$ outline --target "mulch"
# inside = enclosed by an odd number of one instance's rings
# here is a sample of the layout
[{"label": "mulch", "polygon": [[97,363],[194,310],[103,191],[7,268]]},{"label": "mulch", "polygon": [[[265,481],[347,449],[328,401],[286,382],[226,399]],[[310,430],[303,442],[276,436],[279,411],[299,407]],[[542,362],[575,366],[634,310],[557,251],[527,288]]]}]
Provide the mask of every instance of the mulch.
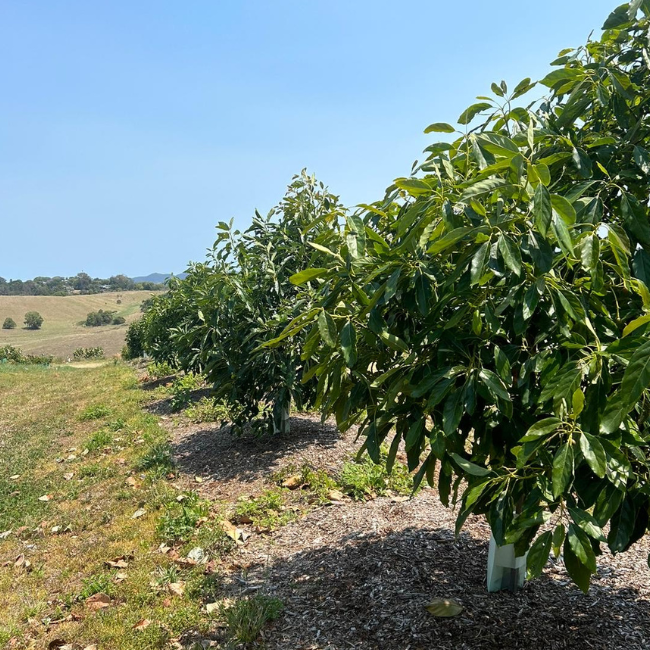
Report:
[{"label": "mulch", "polygon": [[[516,593],[486,593],[486,565],[490,529],[482,517],[469,518],[459,538],[453,536],[455,513],[441,505],[434,490],[426,489],[412,500],[384,497],[365,502],[342,501],[316,509],[269,535],[252,535],[225,566],[224,589],[230,597],[262,593],[279,597],[286,606],[281,617],[264,632],[263,646],[271,650],[395,650],[554,649],[647,650],[650,646],[650,571],[647,564],[650,542],[646,537],[627,553],[614,557],[606,551],[598,560],[599,571],[587,596],[572,585],[561,562],[550,562],[541,576]],[[167,419],[183,482],[208,498],[231,501],[268,487],[268,475],[284,467],[306,463],[334,471],[359,447],[352,434],[342,439],[331,424],[303,415],[292,418],[292,434],[275,439],[235,438],[226,430]],[[435,619],[424,607],[433,598],[451,598],[463,605],[463,612],[455,618]]]}]

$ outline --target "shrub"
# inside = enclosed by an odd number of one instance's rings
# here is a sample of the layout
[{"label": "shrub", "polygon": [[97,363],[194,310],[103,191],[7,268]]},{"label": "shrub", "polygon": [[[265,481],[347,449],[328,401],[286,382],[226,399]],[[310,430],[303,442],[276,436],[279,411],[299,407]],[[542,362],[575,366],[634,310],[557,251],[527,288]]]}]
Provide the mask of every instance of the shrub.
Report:
[{"label": "shrub", "polygon": [[15,321],[11,317],[7,317],[4,321],[2,327],[2,329],[15,329],[17,325]]},{"label": "shrub", "polygon": [[176,370],[167,362],[155,362],[147,365],[147,372],[148,376],[154,379],[159,379],[170,376],[175,374]]},{"label": "shrub", "polygon": [[104,358],[104,352],[103,348],[99,347],[94,347],[92,348],[78,348],[74,351],[73,356],[74,360],[93,359],[99,359]]},{"label": "shrub", "polygon": [[122,351],[122,358],[126,360],[135,359],[144,356],[144,345],[145,322],[141,319],[131,323],[127,329],[125,340],[125,345]]},{"label": "shrub", "polygon": [[26,355],[19,349],[12,346],[0,347],[0,361],[18,364],[31,365],[48,365],[52,363],[54,358],[52,355]]},{"label": "shrub", "polygon": [[114,316],[112,320],[112,324],[115,325],[120,325],[125,323],[126,321],[125,317],[121,316]]},{"label": "shrub", "polygon": [[95,327],[108,325],[112,323],[114,319],[114,311],[105,311],[101,309],[100,310],[93,312],[88,313],[86,319],[84,323],[86,327]]},{"label": "shrub", "polygon": [[40,329],[44,321],[43,317],[39,313],[35,311],[30,311],[25,314],[24,323],[27,329],[35,330]]}]

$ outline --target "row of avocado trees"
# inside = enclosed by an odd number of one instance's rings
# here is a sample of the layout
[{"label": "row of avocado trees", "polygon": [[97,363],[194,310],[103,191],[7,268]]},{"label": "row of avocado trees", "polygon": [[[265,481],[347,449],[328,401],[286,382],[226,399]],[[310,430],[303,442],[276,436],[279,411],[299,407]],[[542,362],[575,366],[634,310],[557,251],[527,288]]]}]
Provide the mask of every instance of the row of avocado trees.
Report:
[{"label": "row of avocado trees", "polygon": [[136,338],[150,356],[205,375],[217,394],[240,408],[239,426],[258,414],[261,404],[272,404],[276,430],[291,400],[333,416],[342,430],[359,425],[367,454],[390,467],[403,440],[416,486],[424,479],[436,486],[443,504],[458,504],[457,531],[470,514],[485,514],[497,545],[513,544],[518,557],[528,551],[528,575],[539,575],[551,552],[562,555],[571,578],[586,592],[603,543],[615,553],[625,551],[647,531],[650,502],[650,217],[650,61],[649,50],[650,0],[637,1],[618,7],[606,21],[602,38],[576,50],[563,51],[542,83],[550,97],[524,107],[520,98],[536,85],[526,79],[510,92],[504,83],[492,85],[493,98],[482,97],[458,118],[462,131],[442,122],[426,129],[451,136],[428,147],[426,160],[407,178],[397,179],[381,200],[349,214],[325,188],[304,174],[295,178],[283,202],[269,218],[255,217],[252,228],[240,234],[224,223],[208,262],[192,266],[187,280],[172,282],[167,296],[155,298]]}]

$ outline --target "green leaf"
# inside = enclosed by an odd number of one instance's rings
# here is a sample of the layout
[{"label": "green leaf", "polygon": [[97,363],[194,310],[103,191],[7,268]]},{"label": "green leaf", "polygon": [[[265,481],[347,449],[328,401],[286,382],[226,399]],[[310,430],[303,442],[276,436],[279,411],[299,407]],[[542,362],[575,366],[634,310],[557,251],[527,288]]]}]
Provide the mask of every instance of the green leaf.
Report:
[{"label": "green leaf", "polygon": [[584,407],[585,402],[585,398],[584,394],[579,387],[573,394],[572,399],[572,406],[573,414],[574,418],[578,418],[582,412]]},{"label": "green leaf", "polygon": [[606,471],[606,455],[603,447],[599,440],[589,434],[582,432],[579,439],[580,449],[587,463],[594,473],[600,478],[604,478]]},{"label": "green leaf", "polygon": [[433,123],[428,126],[424,131],[425,135],[432,132],[449,133],[453,133],[455,130],[455,128],[449,124],[445,123]]},{"label": "green leaf", "polygon": [[476,115],[485,110],[492,108],[492,104],[483,102],[474,104],[466,109],[459,117],[457,121],[461,124],[465,125],[469,124]]},{"label": "green leaf", "polygon": [[552,208],[562,219],[567,225],[573,225],[576,220],[576,212],[572,205],[567,199],[559,195],[554,194],[550,195]]},{"label": "green leaf", "polygon": [[494,347],[494,357],[498,375],[502,380],[508,384],[512,381],[512,375],[510,363],[506,355],[497,344]]},{"label": "green leaf", "polygon": [[472,286],[478,283],[481,278],[484,274],[484,270],[489,256],[490,247],[489,246],[489,242],[484,242],[478,249],[472,258],[470,270],[470,281]]},{"label": "green leaf", "polygon": [[552,543],[552,549],[555,557],[558,558],[560,554],[563,542],[564,542],[566,533],[564,525],[560,522],[555,528],[553,532]]},{"label": "green leaf", "polygon": [[356,332],[351,321],[347,321],[341,332],[341,347],[347,367],[351,368],[355,365],[357,360],[356,341]]},{"label": "green leaf", "polygon": [[610,550],[614,553],[623,552],[627,547],[635,527],[636,513],[632,500],[628,497],[626,497],[619,508],[614,514],[610,522],[610,530],[607,539]]},{"label": "green leaf", "polygon": [[443,251],[447,248],[455,244],[469,234],[476,232],[476,228],[464,226],[455,229],[441,238],[434,241],[427,251],[429,254],[434,255]]},{"label": "green leaf", "polygon": [[606,542],[606,539],[602,529],[592,515],[585,511],[579,508],[569,506],[568,510],[575,524],[589,536],[597,541]]},{"label": "green leaf", "polygon": [[290,282],[295,285],[300,285],[326,275],[330,270],[326,268],[310,268],[299,272],[293,275],[289,278]]},{"label": "green leaf", "polygon": [[575,524],[571,523],[568,528],[567,537],[568,542],[571,549],[580,563],[589,569],[590,573],[596,573],[596,561],[594,552],[590,541],[586,534],[579,528]]},{"label": "green leaf", "polygon": [[365,228],[363,221],[360,217],[353,215],[347,217],[347,223],[350,231],[346,238],[346,240],[350,254],[353,259],[357,259],[361,257],[365,254],[366,239]]},{"label": "green leaf", "polygon": [[533,213],[537,228],[542,236],[546,237],[552,218],[552,210],[551,197],[546,187],[540,183],[535,190],[533,209]]},{"label": "green leaf", "polygon": [[633,355],[626,369],[621,383],[620,390],[621,396],[627,406],[631,408],[639,401],[644,392],[650,385],[650,340],[639,347]]},{"label": "green leaf", "polygon": [[626,337],[640,327],[644,325],[650,321],[650,314],[639,317],[627,324],[623,331],[623,337]]},{"label": "green leaf", "polygon": [[401,352],[409,352],[409,347],[402,339],[395,335],[385,330],[382,330],[379,335],[381,339],[387,346],[396,351]]},{"label": "green leaf", "polygon": [[581,261],[584,268],[592,273],[595,269],[599,259],[600,250],[598,237],[595,235],[588,235],[581,240],[580,247]]},{"label": "green leaf", "polygon": [[508,402],[512,401],[506,387],[502,380],[493,372],[486,368],[482,368],[479,373],[479,377],[490,393],[495,400],[500,399]]},{"label": "green leaf", "polygon": [[637,165],[645,174],[650,175],[650,153],[645,149],[635,145],[633,153],[634,160]]},{"label": "green leaf", "polygon": [[318,326],[321,337],[325,343],[331,347],[335,347],[336,345],[338,334],[337,328],[335,323],[331,316],[324,310],[322,310],[318,318]]},{"label": "green leaf", "polygon": [[562,423],[562,421],[555,417],[549,417],[541,420],[532,425],[525,434],[519,441],[522,443],[536,440],[545,437],[549,434],[555,432]]},{"label": "green leaf", "polygon": [[488,179],[478,181],[466,188],[460,198],[461,202],[469,202],[469,200],[486,194],[490,194],[497,190],[513,186],[506,179],[496,178],[490,178]]},{"label": "green leaf", "polygon": [[550,530],[540,535],[531,546],[527,556],[527,568],[528,578],[532,579],[541,575],[542,571],[548,560],[551,548],[552,540],[552,534]]},{"label": "green leaf", "polygon": [[591,575],[591,571],[580,561],[572,549],[567,535],[564,544],[564,559],[566,568],[569,575],[573,581],[584,593],[588,593]]},{"label": "green leaf", "polygon": [[562,495],[569,484],[573,474],[573,448],[569,443],[565,443],[558,449],[553,462],[552,476],[553,494],[556,499]]},{"label": "green leaf", "polygon": [[521,274],[522,267],[521,256],[519,249],[510,239],[507,235],[503,234],[498,239],[498,247],[501,254],[506,265],[518,276]]},{"label": "green leaf", "polygon": [[557,217],[554,213],[551,225],[560,247],[566,255],[572,255],[574,254],[572,241],[570,233],[563,219]]},{"label": "green leaf", "polygon": [[485,477],[491,474],[491,470],[479,466],[467,460],[461,456],[453,452],[449,454],[464,472],[473,476],[481,477]]}]

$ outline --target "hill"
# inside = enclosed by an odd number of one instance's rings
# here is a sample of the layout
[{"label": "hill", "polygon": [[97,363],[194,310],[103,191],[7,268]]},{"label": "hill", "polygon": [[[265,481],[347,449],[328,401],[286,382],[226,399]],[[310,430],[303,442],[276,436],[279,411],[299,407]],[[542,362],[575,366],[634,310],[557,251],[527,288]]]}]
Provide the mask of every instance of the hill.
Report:
[{"label": "hill", "polygon": [[[7,317],[11,317],[19,326],[13,330],[0,330],[0,347],[4,345],[13,345],[28,353],[49,354],[64,358],[71,356],[77,347],[103,347],[106,356],[117,354],[124,344],[124,338],[128,324],[139,317],[141,302],[152,295],[150,291],[130,291],[85,295],[59,296],[0,296],[0,323]],[[126,318],[126,324],[115,326],[88,328],[81,324],[88,313],[100,309],[113,311]],[[41,330],[27,330],[22,328],[24,314],[29,311],[37,311],[45,318]]]},{"label": "hill", "polygon": [[[162,284],[173,275],[171,274],[157,273],[152,273],[146,276],[139,276],[131,278],[134,283],[144,283],[149,282],[157,284]],[[172,274],[183,280],[186,277],[187,273],[182,273],[178,274]]]}]

